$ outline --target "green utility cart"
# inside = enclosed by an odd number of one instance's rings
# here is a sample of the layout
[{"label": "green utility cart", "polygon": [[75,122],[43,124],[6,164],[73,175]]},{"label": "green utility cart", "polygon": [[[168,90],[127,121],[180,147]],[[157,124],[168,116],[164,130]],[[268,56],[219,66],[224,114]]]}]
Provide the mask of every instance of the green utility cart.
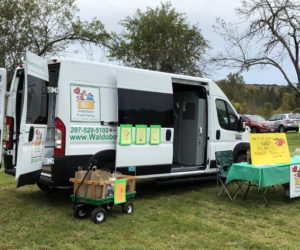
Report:
[{"label": "green utility cart", "polygon": [[[134,208],[133,203],[127,200],[134,198],[136,194],[135,187],[135,183],[136,177],[132,176],[123,175],[119,174],[114,180],[96,181],[98,180],[85,180],[73,178],[70,178],[70,181],[74,183],[74,194],[71,195],[71,198],[74,203],[74,217],[82,219],[88,217],[89,213],[91,218],[94,223],[98,224],[104,222],[106,219],[108,210],[109,210],[116,205],[122,208],[122,212],[129,214],[133,212]],[[78,195],[78,191],[82,185],[84,187],[88,190],[84,193],[87,195]]]},{"label": "green utility cart", "polygon": [[[104,222],[106,219],[108,210],[109,210],[115,205],[114,202],[114,196],[109,197],[100,199],[94,198],[76,196],[76,198],[75,199],[75,194],[72,194],[71,197],[73,202],[75,202],[74,209],[74,217],[82,219],[88,217],[89,213],[92,221],[97,224]],[[135,197],[136,193],[135,190],[134,192],[128,193],[126,195],[126,202],[117,204],[122,207],[122,212],[125,213],[129,214],[133,212],[134,208],[133,203],[127,200]]]}]

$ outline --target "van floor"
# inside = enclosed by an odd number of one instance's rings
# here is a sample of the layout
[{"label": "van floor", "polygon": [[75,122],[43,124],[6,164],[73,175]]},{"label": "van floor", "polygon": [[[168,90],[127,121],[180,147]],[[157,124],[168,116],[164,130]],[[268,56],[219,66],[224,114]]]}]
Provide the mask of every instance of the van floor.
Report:
[{"label": "van floor", "polygon": [[176,162],[175,161],[172,165],[171,173],[172,171],[172,173],[177,172],[184,172],[189,171],[204,170],[205,168],[205,166],[201,166],[189,165],[183,164]]}]

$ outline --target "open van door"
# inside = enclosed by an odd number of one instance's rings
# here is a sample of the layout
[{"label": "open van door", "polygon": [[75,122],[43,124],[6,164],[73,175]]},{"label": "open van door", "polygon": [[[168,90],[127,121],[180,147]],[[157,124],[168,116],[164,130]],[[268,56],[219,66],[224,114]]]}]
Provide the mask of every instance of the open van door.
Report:
[{"label": "open van door", "polygon": [[[116,150],[116,168],[123,167],[138,166],[161,165],[169,165],[171,170],[171,166],[173,159],[173,135],[174,131],[173,118],[173,92],[171,78],[166,74],[135,70],[124,69],[117,72],[118,106],[118,136]],[[128,138],[123,138],[128,131],[130,134]],[[147,171],[147,174],[153,174],[152,172]],[[138,127],[140,130],[136,133]],[[153,129],[150,129],[151,125]],[[150,139],[152,136],[152,142]]]},{"label": "open van door", "polygon": [[2,68],[0,68],[0,168],[1,170],[2,158],[2,153],[3,131],[4,120],[5,110],[5,97],[7,80],[6,79],[6,69]]},{"label": "open van door", "polygon": [[33,53],[27,52],[24,66],[25,74],[25,79],[23,89],[23,104],[21,117],[20,132],[17,151],[16,173],[15,177],[17,181],[17,187],[18,187],[28,184],[34,184],[39,179],[42,166],[42,157],[43,149],[46,137],[47,127],[47,86],[49,79],[47,61]]}]

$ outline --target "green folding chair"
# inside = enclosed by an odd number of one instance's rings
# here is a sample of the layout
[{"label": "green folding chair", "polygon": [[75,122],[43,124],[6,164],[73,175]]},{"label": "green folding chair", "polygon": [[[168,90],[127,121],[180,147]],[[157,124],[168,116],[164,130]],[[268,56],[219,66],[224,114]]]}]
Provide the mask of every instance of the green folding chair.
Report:
[{"label": "green folding chair", "polygon": [[236,198],[236,197],[240,190],[242,190],[242,182],[238,180],[237,182],[238,186],[238,187],[234,194],[232,196],[232,193],[228,186],[228,184],[226,184],[226,180],[230,167],[233,162],[233,153],[230,149],[226,151],[220,151],[215,153],[218,171],[217,176],[217,190],[219,189],[219,184],[220,186],[221,184],[222,188],[219,192],[218,190],[218,196],[219,198],[224,191],[225,191],[231,200]]}]

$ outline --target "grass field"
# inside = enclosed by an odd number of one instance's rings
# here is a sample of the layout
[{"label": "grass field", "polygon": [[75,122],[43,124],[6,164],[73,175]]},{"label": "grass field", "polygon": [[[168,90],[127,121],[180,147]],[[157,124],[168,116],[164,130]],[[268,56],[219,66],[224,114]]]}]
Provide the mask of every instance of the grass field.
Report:
[{"label": "grass field", "polygon": [[[16,189],[13,177],[6,175],[0,171],[0,249],[122,249],[230,249],[234,248],[245,249],[299,249],[298,227],[299,223],[300,199],[285,199],[281,188],[279,193],[273,189],[269,189],[267,193],[270,208],[265,208],[262,200],[257,190],[253,190],[245,202],[240,195],[232,202],[225,196],[217,198],[215,181],[197,182],[186,184],[177,184],[158,186],[153,182],[140,182],[137,186],[138,197],[133,200],[135,207],[134,213],[129,215],[121,213],[121,208],[115,207],[109,214],[105,224],[95,225],[90,219],[80,220],[73,218],[72,204],[69,197],[70,191],[58,191],[48,194],[42,192],[35,186],[28,186]],[[300,133],[288,133],[287,136],[291,152],[300,145]]]}]

